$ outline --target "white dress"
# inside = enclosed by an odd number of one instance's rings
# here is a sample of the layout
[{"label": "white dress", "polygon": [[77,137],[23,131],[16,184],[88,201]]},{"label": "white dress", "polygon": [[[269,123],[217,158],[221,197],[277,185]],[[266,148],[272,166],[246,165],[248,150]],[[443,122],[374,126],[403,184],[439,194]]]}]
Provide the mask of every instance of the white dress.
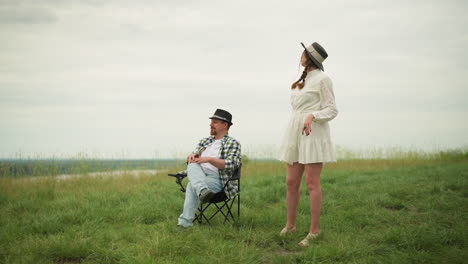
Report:
[{"label": "white dress", "polygon": [[[292,109],[289,123],[286,130],[282,144],[279,151],[278,160],[292,164],[296,162],[303,164],[325,162],[335,162],[336,158],[335,151],[331,139],[328,121],[336,117],[338,113],[335,102],[331,79],[318,69],[308,72],[303,89],[296,88],[291,91],[291,101]],[[315,118],[311,126],[312,130],[310,136],[302,135],[302,129],[306,118],[309,114],[313,114]]]}]

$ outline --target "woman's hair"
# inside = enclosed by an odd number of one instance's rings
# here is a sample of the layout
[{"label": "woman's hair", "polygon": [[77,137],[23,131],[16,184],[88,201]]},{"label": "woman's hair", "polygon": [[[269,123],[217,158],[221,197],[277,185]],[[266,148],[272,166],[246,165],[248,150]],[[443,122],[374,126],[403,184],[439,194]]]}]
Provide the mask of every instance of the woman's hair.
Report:
[{"label": "woman's hair", "polygon": [[315,67],[318,68],[316,64],[305,54],[305,50],[302,54],[301,58],[305,55],[307,59],[306,66],[301,76],[297,81],[292,84],[291,89],[295,89],[297,87],[301,90],[304,86],[305,79],[307,75],[308,71],[311,67]]}]

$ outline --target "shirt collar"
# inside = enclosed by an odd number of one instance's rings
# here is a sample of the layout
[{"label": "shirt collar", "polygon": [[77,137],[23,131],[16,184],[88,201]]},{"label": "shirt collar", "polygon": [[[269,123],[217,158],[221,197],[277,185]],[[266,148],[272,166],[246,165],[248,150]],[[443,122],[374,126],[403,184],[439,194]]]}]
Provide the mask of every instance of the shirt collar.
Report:
[{"label": "shirt collar", "polygon": [[[226,140],[229,138],[229,134],[227,132],[223,138],[222,137],[222,142],[228,141]],[[210,135],[210,140],[211,142],[215,140],[214,137],[215,139],[214,135]]]}]

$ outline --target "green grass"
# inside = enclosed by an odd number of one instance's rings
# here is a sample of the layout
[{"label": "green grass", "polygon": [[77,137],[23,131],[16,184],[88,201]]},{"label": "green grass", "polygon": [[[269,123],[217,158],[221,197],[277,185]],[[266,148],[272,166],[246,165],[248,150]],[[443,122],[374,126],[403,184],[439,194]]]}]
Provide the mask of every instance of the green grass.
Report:
[{"label": "green grass", "polygon": [[[245,160],[242,175],[242,193],[241,220],[233,225],[223,224],[220,218],[210,226],[196,224],[192,229],[177,231],[176,224],[183,205],[183,195],[172,180],[163,173],[153,176],[90,177],[85,176],[61,180],[50,177],[0,178],[0,263],[465,263],[468,258],[468,160],[465,153],[441,154],[437,156],[384,160],[347,160],[325,166],[322,176],[323,206],[321,220],[322,237],[306,250],[295,245],[307,234],[310,218],[305,185],[301,186],[301,200],[298,210],[297,233],[285,238],[278,237],[278,233],[285,224],[285,165],[277,162]],[[182,168],[174,167],[174,172]]]}]

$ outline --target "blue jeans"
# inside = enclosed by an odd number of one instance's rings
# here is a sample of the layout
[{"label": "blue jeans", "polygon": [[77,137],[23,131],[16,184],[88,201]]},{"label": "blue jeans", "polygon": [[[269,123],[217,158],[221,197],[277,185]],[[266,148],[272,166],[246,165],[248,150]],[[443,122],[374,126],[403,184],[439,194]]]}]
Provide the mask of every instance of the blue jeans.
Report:
[{"label": "blue jeans", "polygon": [[189,163],[187,167],[187,173],[188,183],[186,187],[184,206],[182,214],[178,217],[178,225],[186,227],[192,226],[198,206],[200,202],[199,196],[201,190],[207,188],[213,192],[217,192],[221,191],[222,187],[219,175],[205,174],[200,164],[196,163]]}]

